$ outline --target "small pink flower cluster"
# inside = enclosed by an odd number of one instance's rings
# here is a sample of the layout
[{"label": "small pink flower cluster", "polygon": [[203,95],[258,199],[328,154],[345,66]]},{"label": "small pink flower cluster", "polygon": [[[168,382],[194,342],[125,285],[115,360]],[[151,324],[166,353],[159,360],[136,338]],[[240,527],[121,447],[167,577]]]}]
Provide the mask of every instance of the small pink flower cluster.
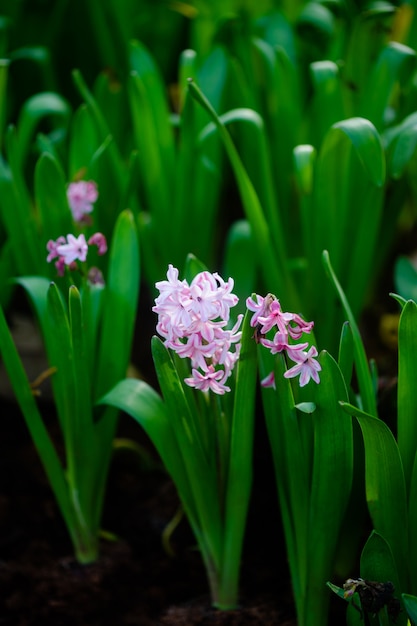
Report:
[{"label": "small pink flower cluster", "polygon": [[[183,358],[191,358],[192,376],[185,379],[186,384],[202,391],[210,390],[217,394],[223,394],[231,390],[225,383],[229,377],[239,356],[241,333],[239,329],[243,316],[239,316],[236,325],[230,330],[225,329],[230,316],[230,308],[237,304],[238,298],[232,291],[235,282],[230,277],[226,283],[218,274],[205,271],[198,273],[189,285],[186,280],[178,280],[178,270],[170,264],[167,273],[167,280],[157,282],[156,287],[161,294],[155,299],[155,306],[151,309],[158,314],[157,332],[165,339],[164,344]],[[230,350],[234,344],[234,351]]]},{"label": "small pink flower cluster", "polygon": [[[318,372],[322,369],[316,358],[318,354],[316,347],[312,346],[306,351],[309,343],[289,343],[290,339],[297,341],[301,338],[302,334],[311,332],[314,322],[305,322],[299,315],[282,311],[280,303],[274,295],[268,294],[265,298],[256,294],[256,301],[250,297],[246,300],[247,309],[254,312],[250,323],[255,329],[255,338],[257,342],[266,347],[274,354],[284,352],[296,364],[284,373],[284,377],[290,378],[300,375],[299,383],[302,388],[312,379],[318,384],[320,381]],[[275,387],[274,371],[272,372],[260,383],[265,387]],[[266,334],[274,328],[275,332],[272,340],[266,338]]]},{"label": "small pink flower cluster", "polygon": [[56,241],[49,240],[46,247],[48,251],[47,262],[57,259],[55,263],[59,276],[63,276],[67,265],[71,271],[77,268],[76,259],[82,262],[86,261],[89,245],[93,245],[97,246],[99,255],[104,255],[107,251],[107,243],[104,235],[97,232],[91,236],[87,242],[83,233],[77,237],[68,233],[67,238],[60,236]]},{"label": "small pink flower cluster", "polygon": [[93,181],[81,181],[83,180],[69,183],[67,190],[67,197],[74,221],[79,222],[87,221],[87,215],[93,211],[93,205],[98,198],[98,192],[96,183]]}]

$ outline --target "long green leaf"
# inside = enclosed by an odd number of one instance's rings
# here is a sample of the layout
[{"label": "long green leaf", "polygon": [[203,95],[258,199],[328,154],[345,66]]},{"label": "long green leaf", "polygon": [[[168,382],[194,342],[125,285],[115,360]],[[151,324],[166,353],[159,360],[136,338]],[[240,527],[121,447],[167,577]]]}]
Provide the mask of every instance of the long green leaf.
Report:
[{"label": "long green leaf", "polygon": [[416,421],[417,409],[417,394],[414,387],[417,376],[417,363],[416,359],[417,349],[417,306],[415,302],[409,300],[402,310],[399,324],[398,335],[399,360],[398,367],[398,396],[397,409],[398,413],[397,434],[398,445],[402,460],[407,490],[409,490],[416,451],[417,441],[417,425]]},{"label": "long green leaf", "polygon": [[332,575],[340,530],[348,503],[352,484],[353,470],[353,440],[351,420],[347,419],[339,404],[340,399],[347,399],[347,392],[344,380],[337,364],[327,352],[322,352],[319,358],[322,369],[320,373],[320,384],[312,386],[309,390],[309,396],[316,406],[313,416],[303,418],[313,420],[314,436],[314,453],[309,515],[308,546],[308,589],[305,600],[305,623],[314,626],[319,623],[324,623],[328,607],[328,595],[325,591],[325,582]]},{"label": "long green leaf", "polygon": [[129,360],[138,300],[140,275],[139,242],[134,220],[130,211],[124,211],[119,215],[113,235],[110,251],[110,256],[103,307],[103,313],[95,392],[96,397],[100,397],[126,375]]},{"label": "long green leaf", "polygon": [[323,251],[323,260],[326,271],[337,293],[345,314],[349,322],[352,334],[355,359],[355,364],[361,396],[361,400],[366,411],[375,416],[377,415],[376,401],[372,379],[365,351],[358,326],[350,308],[349,304],[331,265],[328,251]]},{"label": "long green leaf", "polygon": [[264,278],[265,284],[272,285],[271,289],[276,293],[284,294],[288,301],[293,302],[293,308],[298,308],[295,304],[297,300],[293,283],[289,275],[283,249],[273,249],[271,234],[259,198],[247,173],[242,163],[238,153],[226,128],[213,108],[199,88],[192,81],[188,83],[190,92],[211,117],[219,133],[227,153],[234,172],[247,218],[250,223],[258,251],[263,260],[261,267],[265,273]]},{"label": "long green leaf", "polygon": [[241,349],[237,370],[231,429],[231,435],[229,469],[227,479],[225,510],[223,567],[221,575],[223,582],[225,596],[221,600],[227,608],[236,603],[238,596],[238,583],[242,548],[252,485],[252,475],[255,404],[256,378],[257,369],[256,344],[253,338],[253,330],[250,325],[249,313],[247,313],[243,322]]},{"label": "long green leaf", "polygon": [[393,553],[402,589],[408,588],[408,560],[407,499],[403,468],[398,447],[391,432],[385,423],[376,417],[362,411],[347,403],[342,403],[344,410],[350,414],[356,417],[361,428],[365,447],[365,466],[366,496],[369,510],[375,529],[388,543]]},{"label": "long green leaf", "polygon": [[[397,569],[390,546],[384,538],[373,530],[362,551],[360,562],[360,576],[364,579],[381,582],[383,583],[389,581],[393,583],[395,590],[394,597],[401,601],[401,589]],[[402,606],[402,611],[396,622],[401,626],[405,626],[407,619],[404,610]]]}]

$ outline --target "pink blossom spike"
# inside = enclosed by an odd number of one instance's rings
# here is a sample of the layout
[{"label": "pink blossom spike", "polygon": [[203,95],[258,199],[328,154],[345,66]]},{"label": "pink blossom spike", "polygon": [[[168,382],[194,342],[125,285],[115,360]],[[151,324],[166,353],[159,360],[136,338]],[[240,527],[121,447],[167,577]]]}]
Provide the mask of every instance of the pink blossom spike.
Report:
[{"label": "pink blossom spike", "polygon": [[74,221],[79,222],[83,221],[86,215],[87,215],[93,211],[93,204],[98,200],[98,192],[96,183],[93,181],[79,181],[70,183],[67,189],[67,197]]}]

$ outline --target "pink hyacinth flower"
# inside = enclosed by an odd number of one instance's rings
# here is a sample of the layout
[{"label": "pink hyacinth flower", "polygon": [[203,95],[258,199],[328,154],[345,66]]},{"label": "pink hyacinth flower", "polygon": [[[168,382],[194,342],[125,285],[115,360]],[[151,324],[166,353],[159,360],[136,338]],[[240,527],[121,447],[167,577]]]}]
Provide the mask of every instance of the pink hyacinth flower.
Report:
[{"label": "pink hyacinth flower", "polygon": [[67,197],[74,221],[78,222],[83,221],[86,215],[93,211],[93,205],[98,198],[98,192],[96,183],[93,181],[78,181],[70,183],[67,189]]},{"label": "pink hyacinth flower", "polygon": [[100,255],[104,255],[107,251],[107,242],[105,236],[101,233],[97,232],[90,237],[88,241],[88,245],[93,245],[97,246],[99,256]]},{"label": "pink hyacinth flower", "polygon": [[222,395],[230,391],[230,388],[224,384],[225,376],[223,371],[214,369],[213,365],[209,365],[207,372],[202,373],[193,367],[191,377],[185,379],[186,384],[199,390],[204,391],[210,390],[217,394]]},{"label": "pink hyacinth flower", "polygon": [[46,246],[49,253],[46,259],[48,263],[59,256],[59,254],[57,250],[58,246],[59,246],[66,243],[65,237],[61,236],[56,240],[57,241],[51,240],[48,241]]},{"label": "pink hyacinth flower", "polygon": [[304,386],[312,379],[318,384],[320,381],[318,372],[321,371],[321,366],[315,358],[318,354],[317,349],[312,345],[307,352],[303,351],[293,351],[290,356],[297,364],[284,373],[284,378],[291,378],[300,375],[299,383],[300,387]]},{"label": "pink hyacinth flower", "polygon": [[56,249],[59,255],[63,257],[65,265],[72,265],[70,264],[77,260],[83,262],[86,260],[88,250],[88,246],[84,234],[80,234],[77,238],[71,234],[67,234],[67,243],[65,244],[58,245]]}]

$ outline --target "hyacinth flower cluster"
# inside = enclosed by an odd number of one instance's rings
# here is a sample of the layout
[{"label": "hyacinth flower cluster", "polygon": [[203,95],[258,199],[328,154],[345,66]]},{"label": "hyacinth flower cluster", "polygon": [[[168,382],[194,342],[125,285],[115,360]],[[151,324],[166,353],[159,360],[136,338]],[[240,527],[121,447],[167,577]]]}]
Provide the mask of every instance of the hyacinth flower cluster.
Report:
[{"label": "hyacinth flower cluster", "polygon": [[230,308],[237,304],[239,298],[231,292],[235,283],[231,277],[226,282],[216,273],[205,271],[198,273],[189,285],[186,280],[179,280],[177,269],[170,264],[167,273],[167,280],[157,282],[156,287],[160,294],[155,300],[155,305],[152,309],[158,316],[157,331],[164,339],[165,346],[171,349],[182,358],[187,358],[191,360],[192,375],[184,380],[186,384],[202,391],[211,391],[221,395],[231,390],[225,383],[232,373],[235,364],[239,357],[241,334],[239,330],[243,316],[239,315],[236,323],[231,330],[226,329],[230,316]]},{"label": "hyacinth flower cluster", "polygon": [[69,183],[67,190],[67,197],[69,205],[74,221],[78,223],[89,221],[89,215],[93,210],[93,206],[98,198],[98,191],[96,183],[93,181],[85,181],[81,180]]},{"label": "hyacinth flower cluster", "polygon": [[[96,232],[87,241],[84,234],[80,234],[77,238],[72,234],[68,234],[67,237],[61,236],[56,240],[49,240],[46,247],[48,252],[47,259],[47,263],[56,259],[55,264],[59,276],[64,276],[66,266],[71,271],[78,269],[77,261],[84,263],[87,257],[89,246],[96,246],[99,255],[104,255],[107,251],[107,242],[105,237],[102,233]],[[98,272],[97,268],[92,268],[88,273],[94,275]]]},{"label": "hyacinth flower cluster", "polygon": [[[250,296],[246,301],[247,308],[254,313],[249,324],[255,329],[254,337],[257,342],[270,350],[271,354],[285,353],[288,358],[295,364],[285,372],[284,377],[289,378],[299,376],[299,386],[304,387],[312,378],[316,383],[320,382],[319,374],[321,367],[316,358],[318,354],[315,346],[308,347],[308,342],[295,343],[304,335],[311,332],[315,322],[306,322],[296,313],[283,312],[279,301],[272,293],[264,297],[256,294],[256,300]],[[271,373],[261,381],[262,386],[275,388],[274,372]],[[267,338],[267,334],[271,331],[275,331],[272,339]]]}]

